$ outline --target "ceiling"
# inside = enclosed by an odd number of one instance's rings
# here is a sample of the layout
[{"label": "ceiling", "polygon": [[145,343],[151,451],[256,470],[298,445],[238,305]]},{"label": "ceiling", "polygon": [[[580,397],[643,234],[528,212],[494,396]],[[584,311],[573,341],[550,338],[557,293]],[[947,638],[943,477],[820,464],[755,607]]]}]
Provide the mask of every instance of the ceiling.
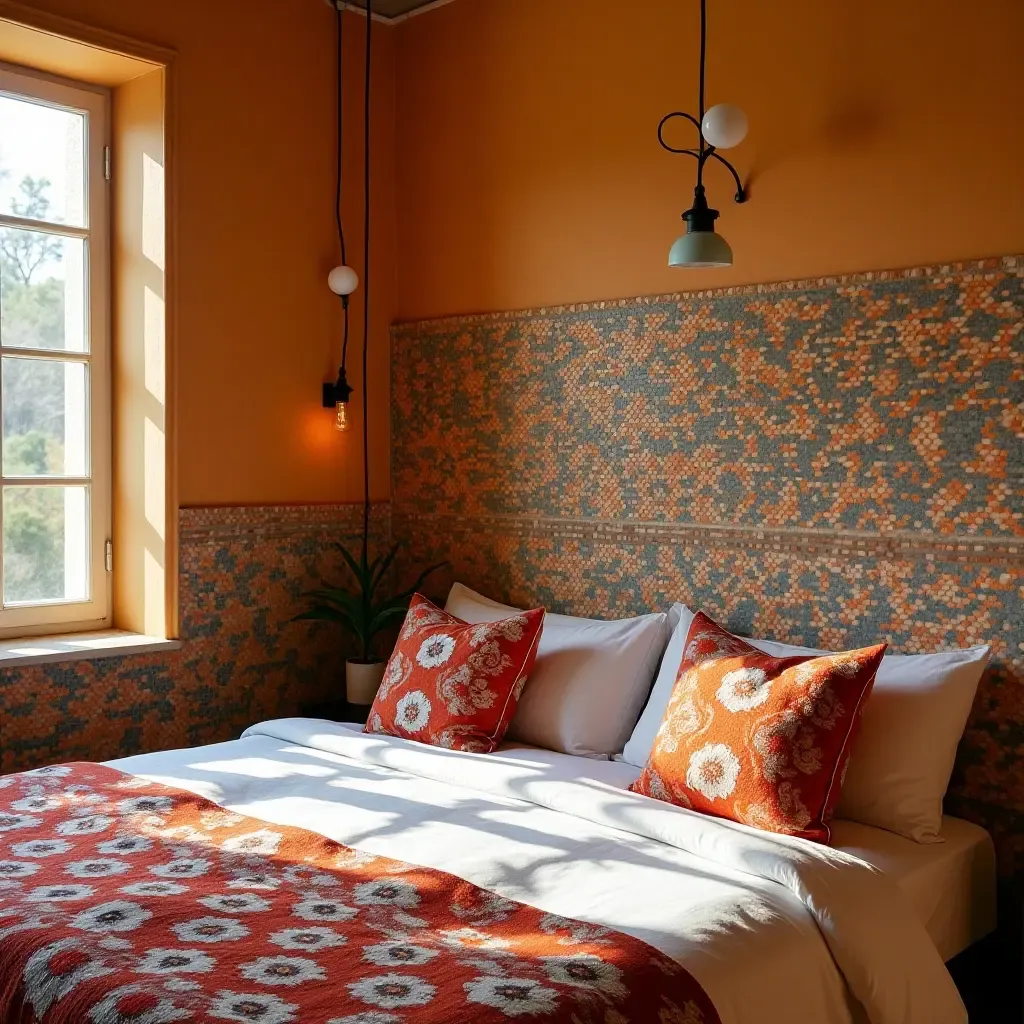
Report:
[{"label": "ceiling", "polygon": [[[388,19],[403,19],[425,8],[439,6],[438,0],[374,0],[373,5],[374,13]],[[366,0],[349,0],[349,5],[363,9],[366,7]],[[443,0],[443,2],[451,2],[451,0]]]}]

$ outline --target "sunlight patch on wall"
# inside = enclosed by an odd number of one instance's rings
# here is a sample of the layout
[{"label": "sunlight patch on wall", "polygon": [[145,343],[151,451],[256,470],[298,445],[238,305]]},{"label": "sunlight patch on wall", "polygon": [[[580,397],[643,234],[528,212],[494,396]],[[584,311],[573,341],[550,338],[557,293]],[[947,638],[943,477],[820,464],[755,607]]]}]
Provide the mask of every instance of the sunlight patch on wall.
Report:
[{"label": "sunlight patch on wall", "polygon": [[144,291],[144,367],[146,391],[158,401],[162,407],[165,400],[166,367],[165,336],[165,307],[163,299],[147,285]]},{"label": "sunlight patch on wall", "polygon": [[165,270],[165,191],[164,168],[148,154],[143,154],[143,220],[142,224],[143,240],[143,253],[161,272]]},{"label": "sunlight patch on wall", "polygon": [[166,490],[164,469],[165,455],[165,437],[162,427],[148,416],[145,421],[144,441],[145,477],[145,515],[147,522],[160,539],[164,539],[166,520]]}]

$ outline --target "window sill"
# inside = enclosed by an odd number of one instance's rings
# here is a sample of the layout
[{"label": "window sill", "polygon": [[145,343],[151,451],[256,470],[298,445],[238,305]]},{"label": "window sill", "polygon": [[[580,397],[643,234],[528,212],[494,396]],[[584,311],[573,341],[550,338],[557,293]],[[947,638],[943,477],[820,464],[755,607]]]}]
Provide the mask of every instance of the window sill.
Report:
[{"label": "window sill", "polygon": [[115,657],[136,654],[173,651],[181,648],[181,641],[164,639],[120,630],[105,630],[97,632],[25,638],[10,640],[0,640],[0,670],[12,668]]}]

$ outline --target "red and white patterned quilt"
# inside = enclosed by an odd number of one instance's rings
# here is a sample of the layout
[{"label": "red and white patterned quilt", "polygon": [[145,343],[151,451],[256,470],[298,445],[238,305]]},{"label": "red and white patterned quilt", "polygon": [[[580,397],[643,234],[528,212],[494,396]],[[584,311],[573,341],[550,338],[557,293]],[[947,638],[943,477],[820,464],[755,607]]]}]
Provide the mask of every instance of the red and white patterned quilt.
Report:
[{"label": "red and white patterned quilt", "polygon": [[680,965],[642,942],[599,926],[561,918],[506,899],[445,873],[359,852],[302,829],[277,826],[225,810],[200,797],[93,764],[71,764],[0,778],[0,1024],[169,1024],[176,1021],[275,1024],[434,1024],[453,1022],[545,1021],[554,1024],[719,1024],[719,1017],[702,988]]}]

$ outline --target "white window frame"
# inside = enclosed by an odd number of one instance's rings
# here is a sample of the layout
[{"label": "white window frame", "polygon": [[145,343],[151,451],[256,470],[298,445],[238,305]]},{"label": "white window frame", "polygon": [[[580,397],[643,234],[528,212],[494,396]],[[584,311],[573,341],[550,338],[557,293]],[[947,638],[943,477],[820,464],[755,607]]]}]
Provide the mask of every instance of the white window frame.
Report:
[{"label": "white window frame", "polygon": [[[89,476],[81,477],[14,478],[3,475],[2,454],[0,450],[0,485],[87,486],[90,494],[89,551],[90,599],[7,606],[0,603],[0,638],[86,631],[112,625],[112,576],[108,569],[107,551],[112,532],[112,443],[109,183],[106,176],[110,121],[110,95],[107,89],[59,78],[29,69],[0,63],[0,93],[85,114],[85,228],[70,227],[59,223],[28,220],[0,212],[0,227],[37,229],[64,237],[84,239],[89,341],[87,353],[2,347],[3,354],[13,353],[57,361],[87,362],[89,368],[88,423]],[[0,528],[2,532],[3,500],[0,494]],[[2,549],[0,545],[0,577],[2,581]],[[0,392],[0,425],[2,421],[2,396]]]}]

